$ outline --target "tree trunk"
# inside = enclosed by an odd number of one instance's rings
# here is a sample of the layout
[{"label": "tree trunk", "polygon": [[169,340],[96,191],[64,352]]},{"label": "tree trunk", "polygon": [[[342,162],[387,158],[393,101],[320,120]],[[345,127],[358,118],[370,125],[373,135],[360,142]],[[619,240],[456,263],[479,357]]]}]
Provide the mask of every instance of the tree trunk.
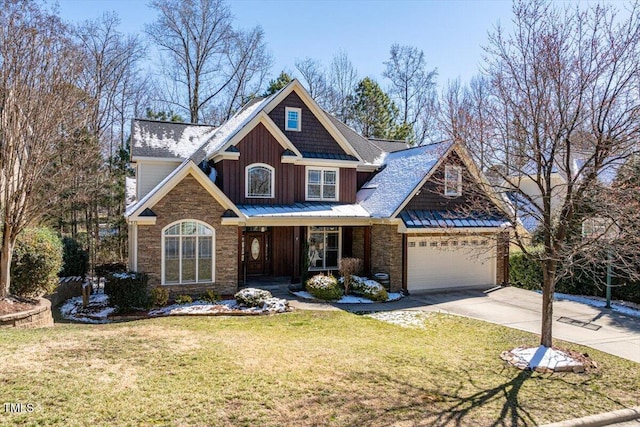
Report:
[{"label": "tree trunk", "polygon": [[552,335],[553,309],[553,295],[555,288],[555,280],[556,262],[552,260],[544,261],[543,276],[542,307],[541,338],[540,345],[547,347],[552,347],[553,342]]},{"label": "tree trunk", "polygon": [[13,247],[13,243],[11,240],[12,229],[6,223],[3,225],[2,242],[2,247],[0,255],[0,298],[3,298],[9,295],[10,291],[10,270]]}]

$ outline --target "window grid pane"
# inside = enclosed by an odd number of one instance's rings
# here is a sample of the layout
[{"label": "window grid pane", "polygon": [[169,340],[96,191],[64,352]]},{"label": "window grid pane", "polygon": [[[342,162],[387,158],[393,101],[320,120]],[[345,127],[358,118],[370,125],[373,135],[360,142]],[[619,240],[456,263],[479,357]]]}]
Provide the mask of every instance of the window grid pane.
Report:
[{"label": "window grid pane", "polygon": [[185,221],[169,227],[164,233],[164,283],[169,284],[211,281],[213,277],[213,267],[212,263],[213,257],[213,229],[193,221]]}]

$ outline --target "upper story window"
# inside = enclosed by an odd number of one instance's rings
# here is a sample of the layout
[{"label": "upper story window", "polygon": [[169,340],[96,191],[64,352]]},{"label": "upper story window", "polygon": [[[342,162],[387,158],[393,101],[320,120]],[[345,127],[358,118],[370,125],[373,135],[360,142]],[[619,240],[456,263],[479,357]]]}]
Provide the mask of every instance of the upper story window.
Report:
[{"label": "upper story window", "polygon": [[285,131],[294,131],[301,132],[301,120],[302,110],[299,108],[289,107],[285,107]]},{"label": "upper story window", "polygon": [[444,196],[460,196],[462,193],[462,167],[458,166],[449,165],[445,165],[444,190]]},{"label": "upper story window", "polygon": [[246,174],[245,178],[246,188],[246,198],[274,198],[274,176],[275,178],[274,168],[266,164],[256,163],[258,164],[252,164],[246,167]]},{"label": "upper story window", "polygon": [[313,200],[338,201],[338,177],[339,169],[335,168],[327,168],[307,167],[306,181],[306,200]]}]

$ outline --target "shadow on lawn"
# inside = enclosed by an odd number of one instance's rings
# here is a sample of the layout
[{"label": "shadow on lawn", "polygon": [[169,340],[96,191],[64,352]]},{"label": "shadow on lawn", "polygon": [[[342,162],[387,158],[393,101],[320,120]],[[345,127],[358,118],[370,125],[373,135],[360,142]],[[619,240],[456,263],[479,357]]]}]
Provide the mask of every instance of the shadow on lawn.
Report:
[{"label": "shadow on lawn", "polygon": [[[532,405],[523,405],[520,392],[527,381],[545,381],[552,382],[559,381],[573,387],[587,387],[594,378],[590,376],[579,378],[577,382],[569,380],[561,374],[539,374],[532,371],[521,371],[505,367],[503,373],[505,381],[489,389],[478,385],[469,372],[461,372],[461,376],[466,376],[466,380],[461,380],[456,388],[444,390],[440,387],[436,390],[422,387],[412,383],[388,376],[384,376],[383,382],[400,391],[404,401],[388,402],[382,418],[391,415],[395,421],[406,421],[427,420],[432,426],[461,426],[478,425],[496,427],[506,427],[536,425],[540,423],[527,407]],[[624,407],[620,402],[596,391],[589,391],[596,394],[602,399]],[[370,422],[380,421],[381,414],[371,413]],[[467,384],[471,384],[477,390],[469,395]],[[367,420],[358,419],[359,424],[367,424]],[[575,379],[574,374],[569,374]],[[499,413],[495,412],[499,407]]]}]

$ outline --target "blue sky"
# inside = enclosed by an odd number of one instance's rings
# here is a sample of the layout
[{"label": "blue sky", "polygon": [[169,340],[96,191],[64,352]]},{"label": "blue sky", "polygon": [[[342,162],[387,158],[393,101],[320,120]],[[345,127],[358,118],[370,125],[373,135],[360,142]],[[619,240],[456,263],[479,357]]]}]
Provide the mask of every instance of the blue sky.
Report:
[{"label": "blue sky", "polygon": [[[263,27],[269,48],[275,60],[271,75],[276,76],[282,69],[294,71],[294,60],[310,57],[328,65],[335,53],[341,50],[346,52],[361,76],[371,76],[386,86],[381,74],[384,68],[383,61],[388,59],[390,46],[394,43],[413,45],[424,51],[429,69],[437,68],[439,73],[438,82],[441,86],[449,79],[461,78],[464,83],[476,74],[482,58],[482,45],[486,44],[488,32],[499,22],[509,28],[511,19],[511,2],[506,0],[405,0],[393,1],[371,0],[319,0],[313,1],[297,0],[231,0],[230,5],[237,27],[249,28],[259,24]],[[75,22],[96,18],[106,11],[116,11],[122,20],[121,32],[142,33],[145,23],[153,22],[155,15],[144,0],[58,0],[61,15],[66,21]]]}]

